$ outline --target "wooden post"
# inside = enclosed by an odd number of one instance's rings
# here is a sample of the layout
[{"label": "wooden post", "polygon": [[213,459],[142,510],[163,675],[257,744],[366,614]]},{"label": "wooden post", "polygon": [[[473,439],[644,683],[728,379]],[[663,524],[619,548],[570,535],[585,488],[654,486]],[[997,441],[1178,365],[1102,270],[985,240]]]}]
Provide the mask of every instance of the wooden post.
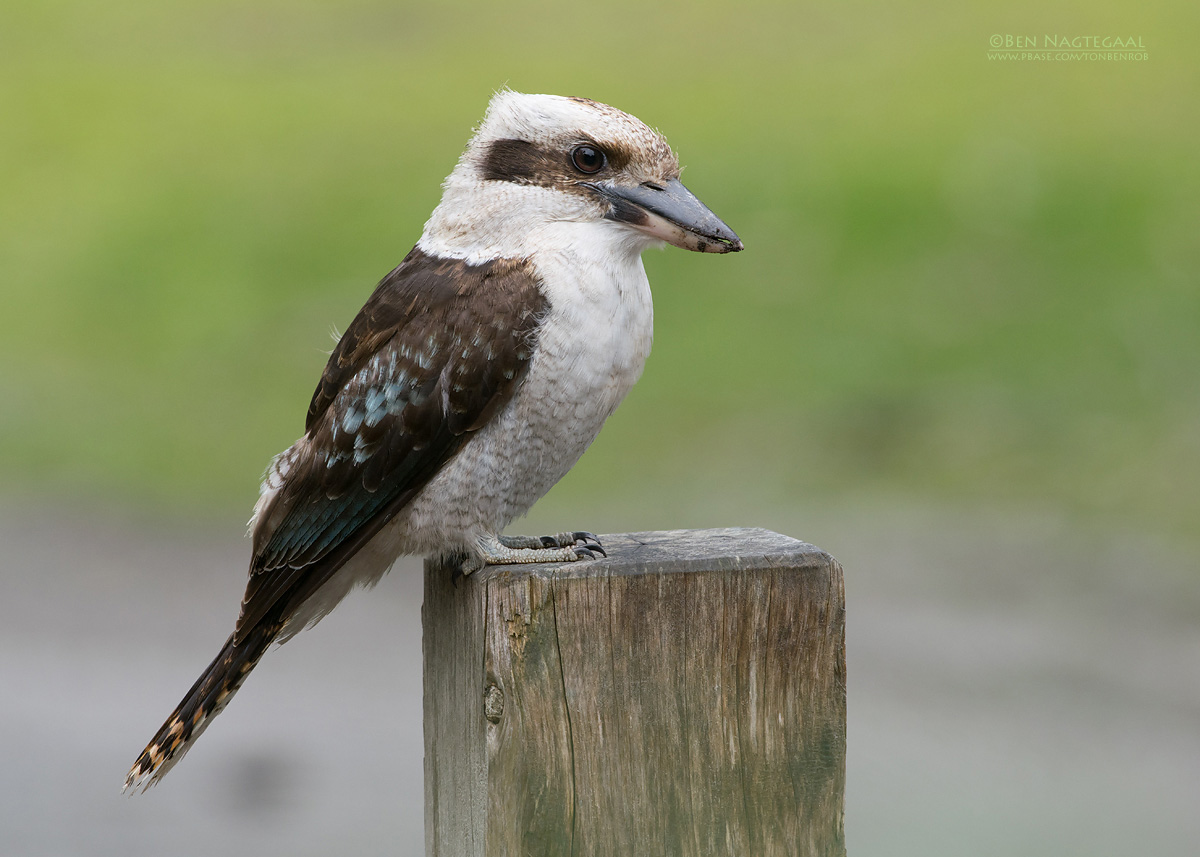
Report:
[{"label": "wooden post", "polygon": [[844,855],[843,816],[846,734],[843,578],[836,560],[811,545],[762,529],[718,529],[602,536],[609,558],[572,564],[491,567],[463,579],[439,563],[426,563],[423,615],[426,857],[575,857]]}]

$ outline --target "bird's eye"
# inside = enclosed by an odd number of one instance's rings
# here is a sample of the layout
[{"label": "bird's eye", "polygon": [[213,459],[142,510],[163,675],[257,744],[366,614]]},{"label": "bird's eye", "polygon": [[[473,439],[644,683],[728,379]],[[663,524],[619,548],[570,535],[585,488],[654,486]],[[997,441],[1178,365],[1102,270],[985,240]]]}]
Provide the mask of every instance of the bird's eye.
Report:
[{"label": "bird's eye", "polygon": [[594,174],[603,168],[605,164],[605,157],[602,151],[593,146],[587,145],[579,145],[571,152],[571,160],[574,167],[581,172],[587,174]]}]

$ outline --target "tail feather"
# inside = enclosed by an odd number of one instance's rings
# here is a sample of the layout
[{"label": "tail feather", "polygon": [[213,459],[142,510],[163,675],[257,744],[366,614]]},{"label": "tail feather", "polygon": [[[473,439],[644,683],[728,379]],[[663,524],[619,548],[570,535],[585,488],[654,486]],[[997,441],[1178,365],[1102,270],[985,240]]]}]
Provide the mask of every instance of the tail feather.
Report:
[{"label": "tail feather", "polygon": [[137,759],[127,775],[124,788],[144,791],[158,782],[187,751],[215,716],[225,707],[282,629],[283,623],[269,616],[262,619],[240,643],[235,643],[235,635],[231,635],[217,656],[198,679]]}]

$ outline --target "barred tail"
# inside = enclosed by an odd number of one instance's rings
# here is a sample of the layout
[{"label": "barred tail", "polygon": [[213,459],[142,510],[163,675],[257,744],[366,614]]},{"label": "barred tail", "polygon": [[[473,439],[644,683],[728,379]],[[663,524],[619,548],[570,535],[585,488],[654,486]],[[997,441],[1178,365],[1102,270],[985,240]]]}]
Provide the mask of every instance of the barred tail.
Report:
[{"label": "barred tail", "polygon": [[215,716],[225,707],[282,629],[283,623],[268,615],[261,620],[240,643],[235,643],[235,636],[231,635],[220,652],[199,678],[138,758],[128,773],[124,788],[144,791],[159,781],[186,752]]}]

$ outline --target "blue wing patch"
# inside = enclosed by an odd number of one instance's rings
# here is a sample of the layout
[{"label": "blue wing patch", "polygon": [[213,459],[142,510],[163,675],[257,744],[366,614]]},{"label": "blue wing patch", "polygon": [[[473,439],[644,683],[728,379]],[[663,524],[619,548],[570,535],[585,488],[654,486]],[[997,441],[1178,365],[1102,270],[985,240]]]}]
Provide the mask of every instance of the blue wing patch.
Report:
[{"label": "blue wing patch", "polygon": [[532,359],[537,327],[548,305],[528,263],[500,260],[478,265],[434,258],[415,249],[379,286],[347,330],[331,356],[310,404],[305,436],[294,448],[300,454],[289,466],[279,489],[255,520],[253,561],[236,635],[240,640],[282,597],[297,605],[307,598],[436,474],[458,449],[512,397]]}]

